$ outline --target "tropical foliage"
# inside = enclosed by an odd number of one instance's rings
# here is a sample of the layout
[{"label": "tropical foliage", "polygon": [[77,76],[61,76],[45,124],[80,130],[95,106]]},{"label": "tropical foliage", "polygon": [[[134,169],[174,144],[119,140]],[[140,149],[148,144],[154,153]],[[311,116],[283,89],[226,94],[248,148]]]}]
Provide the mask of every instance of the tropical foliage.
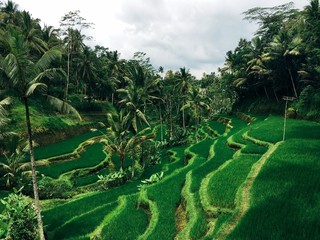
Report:
[{"label": "tropical foliage", "polygon": [[[293,97],[288,116],[320,120],[320,92],[320,11],[319,0],[313,0],[302,10],[294,9],[292,3],[266,8],[252,8],[244,13],[246,20],[256,22],[259,27],[252,39],[241,39],[235,49],[227,52],[225,64],[216,72],[204,73],[200,80],[195,78],[187,67],[164,71],[163,67],[154,68],[146,53],[136,52],[131,59],[121,59],[121,54],[104,46],[90,46],[83,30],[92,26],[78,11],[72,11],[61,17],[60,28],[43,25],[27,11],[22,11],[13,1],[0,2],[0,182],[3,189],[10,190],[23,185],[21,192],[34,198],[34,205],[20,193],[10,195],[1,202],[0,238],[23,239],[45,239],[39,199],[49,199],[44,215],[49,239],[77,238],[84,239],[96,239],[102,236],[107,236],[113,239],[121,238],[125,234],[133,238],[148,239],[200,239],[225,238],[246,211],[248,195],[252,189],[253,197],[264,204],[265,199],[253,183],[265,161],[279,145],[282,138],[282,118],[270,116],[266,121],[244,114],[238,114],[234,117],[222,115],[232,113],[235,109],[258,110],[283,109],[283,97]],[[40,129],[37,133],[52,133],[61,123],[66,129],[69,125],[61,120],[67,114],[73,114],[73,127],[77,129],[82,118],[76,109],[80,110],[91,129],[91,133],[47,147],[35,148],[35,126]],[[288,138],[318,140],[318,126],[314,123],[288,119]],[[278,166],[274,160],[280,159],[286,167],[297,153],[284,144],[279,150],[291,157],[287,159],[277,153],[271,159],[269,168]],[[251,221],[257,221],[250,211],[233,234],[248,236],[251,232],[242,232]],[[258,182],[262,187],[272,189],[258,177]],[[81,229],[73,227],[85,222],[89,223]],[[70,197],[80,193],[85,193],[70,201]],[[128,223],[126,227],[120,217],[126,217]],[[25,151],[17,150],[27,142]],[[292,187],[299,184],[291,177]],[[26,128],[16,127],[21,121]],[[264,168],[263,174],[269,173],[270,169]],[[306,174],[298,179],[309,179]],[[298,140],[291,140],[294,147]],[[303,234],[309,234],[307,230],[303,228]],[[135,224],[142,226],[137,231]],[[304,129],[298,132],[295,127]],[[279,209],[278,203],[272,203]],[[259,223],[263,229],[265,223]],[[226,181],[231,182],[227,188]]]}]

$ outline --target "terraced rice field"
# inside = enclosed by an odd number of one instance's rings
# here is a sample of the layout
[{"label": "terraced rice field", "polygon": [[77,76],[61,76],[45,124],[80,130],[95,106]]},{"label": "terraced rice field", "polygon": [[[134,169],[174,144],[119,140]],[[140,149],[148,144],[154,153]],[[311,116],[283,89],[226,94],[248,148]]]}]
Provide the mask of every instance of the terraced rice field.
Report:
[{"label": "terraced rice field", "polygon": [[[235,117],[221,116],[214,120],[202,123],[199,133],[201,140],[197,143],[162,150],[161,164],[148,168],[138,180],[130,181],[119,187],[80,195],[68,200],[52,201],[52,204],[46,204],[43,213],[46,232],[48,239],[211,239],[320,239],[320,233],[320,160],[320,124],[290,119],[287,124],[287,140],[282,142],[282,118],[273,116],[266,118],[258,118],[249,124]],[[110,159],[97,140],[100,136],[88,136],[72,145],[72,149],[61,151],[53,156],[49,146],[38,161],[40,173],[55,178],[66,176],[72,178],[75,188],[94,184],[98,174],[110,172]],[[164,172],[164,177],[161,181],[138,190],[140,180],[162,171]],[[110,158],[116,162],[117,158]],[[100,171],[89,171],[93,169]]]}]

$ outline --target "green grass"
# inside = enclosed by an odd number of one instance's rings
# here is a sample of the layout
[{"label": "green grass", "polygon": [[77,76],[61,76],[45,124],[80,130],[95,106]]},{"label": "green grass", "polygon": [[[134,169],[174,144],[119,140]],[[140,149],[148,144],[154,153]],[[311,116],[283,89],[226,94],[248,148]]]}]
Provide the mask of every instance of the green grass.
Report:
[{"label": "green grass", "polygon": [[221,135],[225,132],[226,128],[226,125],[218,122],[216,121],[209,121],[207,122],[209,127],[213,130],[217,132],[217,133]]},{"label": "green grass", "polygon": [[[73,200],[59,205],[53,208],[43,211],[45,225],[47,225],[47,229],[51,236],[55,236],[55,231],[60,231],[59,229],[68,221],[71,225],[72,219],[76,216],[81,216],[105,204],[116,202],[119,196],[131,194],[137,192],[137,185],[141,183],[139,179],[138,181],[130,182],[120,187],[108,190],[109,191],[94,193],[96,194],[90,194],[79,199]],[[162,154],[164,155],[165,159],[163,159],[161,164],[153,167],[144,172],[142,178],[148,178],[152,174],[156,172],[160,169],[165,171],[165,176],[169,176],[176,169],[183,166],[183,153],[185,148],[183,147],[176,147],[179,156],[182,157],[182,161],[169,162],[169,156],[163,150]],[[100,220],[102,218],[97,216]],[[87,239],[85,236],[83,239]],[[92,217],[94,218],[94,213]]]},{"label": "green grass", "polygon": [[[263,146],[256,145],[250,138],[242,138],[243,134],[249,131],[248,135],[263,140],[273,142],[282,141],[282,132],[278,133],[277,128],[281,129],[283,118],[271,116],[263,122],[261,117],[248,125],[240,119],[231,118],[233,127],[225,133],[225,125],[212,121],[210,128],[216,129],[220,127],[219,136],[212,140],[208,138],[193,145],[161,150],[161,164],[146,169],[140,179],[128,182],[122,186],[102,192],[84,195],[79,198],[55,204],[53,208],[43,211],[45,225],[50,239],[89,239],[94,236],[100,235],[103,239],[137,239],[145,233],[148,239],[173,239],[177,236],[186,237],[185,239],[211,239],[230,218],[235,207],[235,200],[238,189],[245,180],[253,165],[267,149]],[[228,239],[318,239],[319,234],[320,198],[319,173],[320,168],[318,158],[320,146],[319,139],[320,133],[319,124],[305,121],[288,120],[287,139],[266,162],[254,183],[250,200],[250,208]],[[140,195],[137,191],[137,186],[141,179],[149,178],[152,174],[164,171],[164,178],[159,182],[145,188],[145,203],[138,208]],[[213,231],[205,237],[208,227],[207,222],[213,216],[205,206],[202,195],[204,191],[199,191],[205,179],[209,182],[206,188],[207,199],[211,207],[218,207],[222,209],[222,213],[218,214]],[[183,201],[188,221],[181,232],[177,232],[176,226],[177,222],[175,215],[177,208]],[[97,180],[96,175],[109,170],[105,169],[95,174],[76,179],[77,186],[82,186]],[[227,140],[231,136],[237,142],[245,146],[234,156],[235,151],[228,147]],[[52,168],[53,172],[58,176],[68,167],[63,166],[59,171]],[[202,126],[203,137],[209,136],[211,131]],[[117,156],[113,156],[115,168],[119,168],[119,160]],[[67,171],[73,171],[79,168],[78,164],[74,166]],[[126,165],[131,164],[131,160],[127,157]],[[186,154],[189,158],[187,165],[185,160]],[[168,150],[173,154],[169,155]]]},{"label": "green grass", "polygon": [[201,141],[197,144],[193,145],[190,149],[190,151],[195,153],[200,157],[207,159],[209,155],[209,151],[211,144],[212,146],[213,140],[209,139]]},{"label": "green grass", "polygon": [[87,212],[83,214],[74,216],[73,218],[67,221],[53,232],[48,234],[48,239],[64,239],[72,237],[83,236],[87,235],[95,229],[102,221],[107,214],[111,212],[117,206],[117,202],[111,202],[98,207]]},{"label": "green grass", "polygon": [[37,148],[35,148],[35,158],[38,159],[43,159],[52,157],[69,153],[73,152],[81,143],[93,137],[101,135],[102,133],[98,131],[93,131],[95,132],[88,132],[84,134],[61,141],[50,145]]},{"label": "green grass", "polygon": [[69,161],[63,162],[61,162],[43,167],[39,167],[38,170],[40,173],[53,178],[57,178],[62,174],[76,169],[90,167],[94,166],[98,164],[103,161],[106,157],[105,153],[101,150],[103,150],[103,144],[99,143],[97,143],[88,147],[86,151],[77,159]]},{"label": "green grass", "polygon": [[262,155],[263,154],[267,151],[267,147],[263,146],[257,145],[249,141],[246,141],[246,145],[242,150],[241,148],[241,153],[246,154],[258,154]]},{"label": "green grass", "polygon": [[219,171],[210,179],[208,192],[209,191],[211,198],[211,205],[216,207],[234,209],[235,207],[235,198],[237,190],[246,178],[251,169],[252,165],[260,158],[260,155],[240,155],[240,156],[232,160],[224,168]]},{"label": "green grass", "polygon": [[81,177],[78,177],[73,180],[74,182],[74,186],[76,187],[88,185],[94,183],[98,181],[98,175],[106,175],[111,172],[110,171],[108,168],[105,168],[97,172],[96,173]]},{"label": "green grass", "polygon": [[73,200],[51,209],[49,209],[43,212],[44,219],[45,225],[48,225],[47,229],[52,232],[56,229],[63,225],[75,216],[79,216],[93,210],[98,207],[108,203],[116,202],[119,196],[133,193],[137,191],[137,182],[131,182],[121,187],[108,190],[108,191],[99,192],[85,196],[79,199]]},{"label": "green grass", "polygon": [[102,239],[122,240],[128,239],[136,239],[140,235],[146,230],[148,223],[148,216],[146,212],[142,209],[137,207],[137,195],[132,195],[127,197],[126,198],[126,205],[124,209],[120,213],[115,216],[117,217],[112,218],[110,222],[102,228],[101,235]]},{"label": "green grass", "polygon": [[316,141],[314,140],[291,139],[284,142],[268,160],[253,185],[251,205],[250,209],[229,237],[227,239],[319,239],[320,235],[320,186],[319,182],[320,176],[320,164],[319,159],[320,139]]},{"label": "green grass", "polygon": [[[283,134],[284,118],[277,116],[269,116],[266,120],[262,122],[258,125],[254,125],[249,133],[250,136],[266,141],[270,142],[275,143],[283,139]],[[311,121],[299,120],[287,119],[286,130],[286,139],[298,138],[307,139],[318,139],[320,135],[320,124]]]}]

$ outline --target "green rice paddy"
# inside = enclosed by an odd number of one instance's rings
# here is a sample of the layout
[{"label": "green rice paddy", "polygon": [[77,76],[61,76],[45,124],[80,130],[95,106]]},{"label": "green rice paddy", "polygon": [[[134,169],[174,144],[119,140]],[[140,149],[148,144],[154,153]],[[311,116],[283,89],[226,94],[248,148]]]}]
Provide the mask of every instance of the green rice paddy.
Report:
[{"label": "green rice paddy", "polygon": [[[288,119],[285,139],[270,155],[267,150],[283,139],[283,118],[275,116],[259,117],[249,124],[235,117],[223,116],[223,120],[218,117],[213,121],[204,122],[199,128],[200,142],[161,150],[161,163],[146,169],[139,179],[130,181],[121,186],[103,191],[90,192],[62,201],[51,200],[55,204],[46,204],[42,213],[48,239],[205,239],[320,239],[320,160],[320,127],[319,123]],[[104,151],[102,144],[92,142],[77,158],[54,162],[38,168],[39,173],[56,179],[62,176],[72,177],[74,188],[90,186],[98,180],[97,175],[106,174],[119,167],[119,158],[115,155],[110,158]],[[73,152],[81,143],[97,135],[97,133],[90,133],[40,149],[35,152],[38,160]],[[161,171],[165,174],[163,179],[157,183],[146,186],[140,192],[137,186],[146,178]],[[125,165],[129,166],[132,160],[128,158]]]}]

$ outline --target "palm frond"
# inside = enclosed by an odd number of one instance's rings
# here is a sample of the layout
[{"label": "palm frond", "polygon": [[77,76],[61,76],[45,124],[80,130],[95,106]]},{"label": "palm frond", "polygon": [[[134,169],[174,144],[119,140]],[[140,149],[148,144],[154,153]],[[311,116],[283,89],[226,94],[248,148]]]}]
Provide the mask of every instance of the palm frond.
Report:
[{"label": "palm frond", "polygon": [[245,82],[246,84],[247,79],[245,78],[240,78],[236,79],[233,83],[233,86],[234,84],[237,88],[238,87],[244,84]]},{"label": "palm frond", "polygon": [[47,69],[49,69],[50,66],[53,61],[58,60],[61,58],[62,54],[58,49],[51,49],[49,50],[43,54],[41,58],[39,59],[35,65],[35,69],[37,73],[42,72]]},{"label": "palm frond", "polygon": [[0,117],[2,117],[6,116],[6,113],[5,106],[10,105],[12,103],[12,99],[9,97],[6,98],[0,101]]},{"label": "palm frond", "polygon": [[69,114],[71,113],[77,116],[81,122],[82,119],[79,113],[76,109],[66,102],[50,95],[47,95],[47,99],[48,99],[50,105],[51,105],[57,110],[62,113],[66,113]]},{"label": "palm frond", "polygon": [[43,92],[47,89],[47,85],[43,83],[34,83],[30,85],[29,86],[25,94],[27,98],[28,97],[31,96],[36,89],[39,89],[39,91]]},{"label": "palm frond", "polygon": [[132,121],[132,125],[135,132],[139,131],[138,130],[137,124],[137,120],[136,117],[133,117]]},{"label": "palm frond", "polygon": [[136,112],[137,116],[145,123],[149,126],[150,126],[150,125],[147,120],[145,116],[141,111],[137,109]]},{"label": "palm frond", "polygon": [[53,78],[66,79],[66,74],[64,70],[60,68],[49,68],[51,69],[47,69],[38,74],[31,82],[31,83],[35,83],[40,81],[44,78],[55,79]]},{"label": "palm frond", "polygon": [[5,57],[4,62],[4,66],[5,66],[4,70],[6,74],[9,78],[13,80],[13,85],[16,85],[19,80],[19,66],[18,61],[15,55],[10,53]]},{"label": "palm frond", "polygon": [[186,109],[191,107],[191,104],[189,100],[187,103],[180,108],[180,111],[182,111]]}]

